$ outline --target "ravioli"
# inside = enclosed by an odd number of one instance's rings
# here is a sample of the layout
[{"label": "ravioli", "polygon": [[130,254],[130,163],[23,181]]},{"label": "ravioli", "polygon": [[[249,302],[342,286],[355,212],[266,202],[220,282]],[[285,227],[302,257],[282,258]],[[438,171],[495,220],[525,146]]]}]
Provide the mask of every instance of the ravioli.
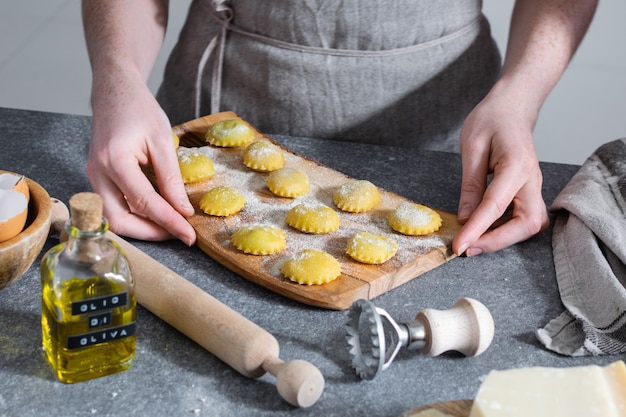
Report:
[{"label": "ravioli", "polygon": [[285,231],[274,226],[270,225],[246,225],[239,228],[232,234],[231,241],[235,247],[245,253],[255,255],[270,255],[282,251],[286,246],[286,235]]},{"label": "ravioli", "polygon": [[182,178],[185,184],[191,183],[211,178],[215,174],[214,166],[210,158],[205,155],[195,152],[178,152],[178,162]]},{"label": "ravioli", "polygon": [[207,142],[212,145],[222,147],[235,147],[247,145],[249,143],[254,139],[254,131],[246,122],[240,119],[228,119],[216,122],[209,128],[205,136]]},{"label": "ravioli", "polygon": [[346,247],[346,253],[356,261],[369,264],[380,264],[385,262],[394,256],[398,250],[398,245],[396,241],[388,237],[368,232],[361,231],[354,234],[348,241]]},{"label": "ravioli", "polygon": [[282,197],[296,198],[304,195],[309,191],[310,183],[308,176],[303,172],[294,168],[288,167],[284,167],[269,173],[266,182],[269,190],[276,195]]},{"label": "ravioli", "polygon": [[411,202],[404,202],[396,207],[389,216],[388,220],[391,227],[396,231],[403,234],[417,236],[432,233],[438,230],[442,224],[442,220],[440,216],[437,212],[426,206]]},{"label": "ravioli", "polygon": [[341,275],[341,265],[333,256],[326,252],[313,249],[305,249],[295,254],[282,265],[281,270],[282,274],[289,279],[300,284],[309,285],[318,285],[325,284],[334,280]]},{"label": "ravioli", "polygon": [[280,147],[268,141],[255,141],[248,145],[243,152],[243,164],[254,171],[265,172],[270,172],[283,167],[284,165],[284,154]]},{"label": "ravioli", "polygon": [[364,180],[352,180],[341,185],[333,195],[333,199],[338,208],[343,211],[357,213],[365,212],[370,210],[381,201],[381,197],[377,187],[371,182]]},{"label": "ravioli", "polygon": [[212,189],[205,193],[201,199],[199,205],[202,210],[207,214],[215,216],[229,216],[239,212],[246,205],[246,200],[242,193],[229,186],[219,186]]},{"label": "ravioli", "polygon": [[288,213],[286,217],[286,223],[290,226],[305,233],[316,234],[323,234],[331,232],[338,229],[340,225],[340,220],[338,214],[331,208],[320,203],[302,203],[293,207]]}]

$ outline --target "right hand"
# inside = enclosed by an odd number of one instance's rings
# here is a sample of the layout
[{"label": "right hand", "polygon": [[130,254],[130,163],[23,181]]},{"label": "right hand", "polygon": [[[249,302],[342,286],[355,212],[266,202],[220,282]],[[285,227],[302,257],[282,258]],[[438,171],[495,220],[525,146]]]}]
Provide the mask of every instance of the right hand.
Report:
[{"label": "right hand", "polygon": [[[119,235],[146,240],[163,240],[176,237],[188,245],[194,244],[196,237],[194,229],[184,217],[194,214],[194,210],[185,191],[178,164],[169,120],[146,85],[139,80],[133,81],[133,74],[125,74],[113,80],[105,81],[105,85],[95,89],[92,96],[93,114],[92,134],[87,167],[87,174],[93,189],[104,199],[104,213],[112,231]],[[156,176],[159,195],[140,168],[145,165],[152,165]]]},{"label": "right hand", "polygon": [[[453,249],[457,255],[464,253],[469,256],[496,251],[525,240],[546,229],[549,225],[547,209],[542,196],[542,174],[535,151],[532,134],[535,113],[529,116],[508,95],[496,94],[495,89],[472,111],[465,121],[461,134],[461,150],[463,174],[458,214],[459,222],[464,225],[454,238]],[[510,206],[512,216],[503,216]]]}]

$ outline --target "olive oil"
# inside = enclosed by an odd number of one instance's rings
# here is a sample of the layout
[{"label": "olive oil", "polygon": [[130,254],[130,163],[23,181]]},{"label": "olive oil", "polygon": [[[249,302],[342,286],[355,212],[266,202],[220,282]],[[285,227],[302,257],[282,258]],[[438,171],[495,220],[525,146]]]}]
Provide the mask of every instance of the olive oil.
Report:
[{"label": "olive oil", "polygon": [[70,200],[71,218],[67,226],[68,240],[54,247],[44,256],[41,266],[42,294],[42,343],[47,359],[61,382],[72,383],[83,381],[127,370],[134,364],[136,347],[136,301],[134,285],[127,260],[118,246],[104,237],[109,225],[102,215],[102,201],[96,193],[79,193]]}]

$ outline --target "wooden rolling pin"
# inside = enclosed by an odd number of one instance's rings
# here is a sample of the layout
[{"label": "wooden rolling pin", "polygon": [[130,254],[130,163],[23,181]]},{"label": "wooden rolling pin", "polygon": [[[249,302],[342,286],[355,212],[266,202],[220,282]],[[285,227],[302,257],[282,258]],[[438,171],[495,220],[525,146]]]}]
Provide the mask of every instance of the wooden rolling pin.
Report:
[{"label": "wooden rolling pin", "polygon": [[[293,405],[304,408],[312,406],[320,397],[324,388],[324,377],[315,366],[303,360],[294,360],[286,363],[279,358],[279,346],[277,341],[271,334],[223,304],[201,289],[111,232],[107,232],[106,237],[115,242],[121,247],[130,262],[132,275],[136,284],[136,294],[138,302],[143,306],[213,354],[243,375],[252,378],[257,378],[268,372],[276,377],[277,389],[282,398]],[[69,216],[68,208],[59,200],[53,198],[52,230],[62,233]]]}]

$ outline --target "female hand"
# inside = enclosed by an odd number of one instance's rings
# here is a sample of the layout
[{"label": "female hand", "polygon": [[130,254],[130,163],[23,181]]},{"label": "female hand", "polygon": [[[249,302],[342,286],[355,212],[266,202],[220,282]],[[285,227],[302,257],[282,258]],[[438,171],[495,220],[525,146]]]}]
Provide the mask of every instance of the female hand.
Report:
[{"label": "female hand", "polygon": [[[92,135],[88,160],[87,173],[93,189],[104,198],[104,214],[108,219],[111,230],[118,234],[143,240],[162,240],[174,236],[190,246],[195,242],[195,232],[184,217],[194,213],[184,188],[176,156],[170,122],[140,77],[128,73],[109,80],[99,80],[92,93],[93,117]],[[158,194],[140,168],[150,164],[155,171]]]},{"label": "female hand", "polygon": [[461,149],[463,172],[458,214],[459,221],[464,225],[453,240],[453,250],[458,255],[464,253],[469,256],[492,252],[527,239],[550,226],[547,210],[541,194],[542,176],[534,147],[532,135],[533,120],[525,115],[523,110],[496,98],[491,94],[470,113],[464,125],[461,135]]}]

